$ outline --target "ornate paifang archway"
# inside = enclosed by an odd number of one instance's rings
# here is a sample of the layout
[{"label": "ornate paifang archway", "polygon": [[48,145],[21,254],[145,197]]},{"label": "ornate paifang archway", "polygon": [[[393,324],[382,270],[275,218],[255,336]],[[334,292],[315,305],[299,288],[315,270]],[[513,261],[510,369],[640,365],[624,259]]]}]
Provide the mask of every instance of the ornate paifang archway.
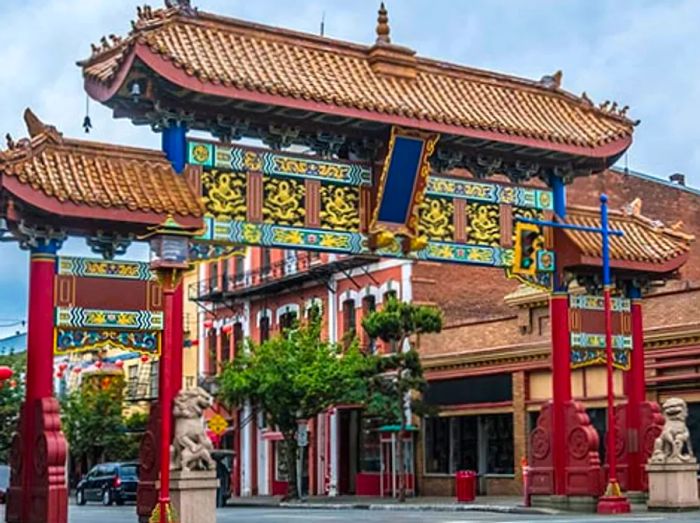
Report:
[{"label": "ornate paifang archway", "polygon": [[[426,59],[390,42],[387,12],[381,8],[375,45],[363,46],[202,13],[183,0],[165,9],[141,8],[128,36],[104,38],[81,65],[88,94],[136,124],[146,124],[162,134],[163,153],[67,139],[28,112],[29,139],[12,142],[0,158],[4,215],[12,233],[31,249],[29,339],[30,379],[22,429],[29,442],[48,434],[57,442],[49,463],[35,461],[29,443],[17,449],[7,521],[66,521],[65,487],[59,472],[65,447],[57,425],[57,408],[41,358],[50,358],[53,296],[49,281],[56,253],[67,234],[86,236],[93,248],[107,255],[123,250],[128,242],[168,223],[194,236],[192,254],[207,257],[244,244],[490,266],[512,274],[514,225],[517,218],[566,217],[565,184],[575,177],[606,170],[630,146],[634,124],[614,103],[597,107],[584,95],[577,97],[561,89],[561,73],[530,81]],[[555,384],[569,378],[568,305],[559,298],[566,289],[565,268],[578,273],[598,263],[589,246],[539,231],[538,248],[531,252],[531,270],[516,275],[522,280],[556,292],[551,302]],[[182,289],[166,314],[164,356],[177,345],[182,333]],[[565,494],[566,441],[552,436],[552,493]],[[147,519],[156,500],[157,459],[150,452],[149,475],[139,495],[139,516]],[[554,386],[553,427],[565,427],[571,397]],[[663,276],[673,272],[685,259],[674,251],[682,238],[662,244]],[[565,263],[554,257],[568,240],[583,257]],[[651,265],[619,268],[621,276],[642,275]],[[189,130],[209,131],[217,142],[187,138]],[[230,142],[245,137],[260,140],[267,148],[248,147]],[[25,472],[33,467],[52,472],[37,479]],[[167,369],[179,376],[176,350]],[[36,411],[46,425],[33,427],[29,420]],[[30,503],[31,491],[41,492],[42,503]],[[313,153],[291,153],[289,146],[302,146]],[[151,444],[158,438],[153,425]],[[622,248],[620,259],[630,254]]]}]

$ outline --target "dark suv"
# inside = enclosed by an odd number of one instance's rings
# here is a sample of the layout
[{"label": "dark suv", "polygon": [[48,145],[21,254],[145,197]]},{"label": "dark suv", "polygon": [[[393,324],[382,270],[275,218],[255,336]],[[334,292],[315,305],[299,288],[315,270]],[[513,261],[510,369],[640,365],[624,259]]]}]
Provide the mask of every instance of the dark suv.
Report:
[{"label": "dark suv", "polygon": [[126,501],[136,501],[138,478],[138,463],[105,463],[93,467],[89,472],[78,484],[76,488],[76,501],[78,505],[83,505],[88,501],[101,501],[103,505],[107,506],[115,503],[120,506]]}]

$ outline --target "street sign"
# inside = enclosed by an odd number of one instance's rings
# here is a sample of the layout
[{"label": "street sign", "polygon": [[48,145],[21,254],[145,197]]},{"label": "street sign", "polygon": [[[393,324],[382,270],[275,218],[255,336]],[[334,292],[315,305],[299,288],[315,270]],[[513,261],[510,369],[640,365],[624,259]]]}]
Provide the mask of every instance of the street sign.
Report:
[{"label": "street sign", "polygon": [[211,418],[210,418],[207,424],[209,430],[218,436],[220,436],[225,432],[228,427],[228,422],[220,414],[216,414]]}]

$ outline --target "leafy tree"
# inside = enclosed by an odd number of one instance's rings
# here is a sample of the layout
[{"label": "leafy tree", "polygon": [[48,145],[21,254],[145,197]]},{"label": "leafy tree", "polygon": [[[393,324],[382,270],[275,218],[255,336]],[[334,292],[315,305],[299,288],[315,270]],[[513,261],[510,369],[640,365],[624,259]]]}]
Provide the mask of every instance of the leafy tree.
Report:
[{"label": "leafy tree", "polygon": [[441,332],[442,324],[442,312],[436,307],[419,306],[390,299],[382,310],[373,312],[363,319],[362,326],[371,338],[378,338],[392,346],[396,352],[374,361],[374,367],[368,369],[368,398],[366,402],[366,415],[373,417],[381,424],[396,426],[398,435],[397,464],[399,496],[400,501],[405,501],[406,488],[405,481],[403,443],[410,421],[408,413],[423,415],[427,413],[428,407],[420,400],[427,385],[416,346],[419,345],[420,334]]},{"label": "leafy tree", "polygon": [[98,373],[84,380],[81,387],[68,394],[62,403],[62,427],[68,442],[71,456],[75,463],[85,466],[85,470],[97,463],[107,460],[119,459],[125,442],[125,433],[122,415],[122,403],[125,384],[122,376],[108,376]]},{"label": "leafy tree", "polygon": [[14,373],[12,378],[3,383],[0,383],[0,463],[8,463],[11,447],[13,435],[17,430],[21,406],[24,399],[25,390],[24,377],[26,366],[26,353],[19,354],[0,357],[0,366],[6,366],[11,368]]},{"label": "leafy tree", "polygon": [[233,364],[225,367],[219,378],[219,399],[228,405],[240,407],[247,401],[265,414],[269,426],[274,427],[282,434],[289,473],[288,497],[293,498],[298,494],[296,468],[298,419],[308,420],[335,404],[360,401],[367,395],[364,380],[371,357],[362,354],[356,343],[345,350],[339,345],[322,340],[320,315],[312,311],[308,322],[291,328],[259,345],[249,342],[249,350],[244,354],[238,354]]}]

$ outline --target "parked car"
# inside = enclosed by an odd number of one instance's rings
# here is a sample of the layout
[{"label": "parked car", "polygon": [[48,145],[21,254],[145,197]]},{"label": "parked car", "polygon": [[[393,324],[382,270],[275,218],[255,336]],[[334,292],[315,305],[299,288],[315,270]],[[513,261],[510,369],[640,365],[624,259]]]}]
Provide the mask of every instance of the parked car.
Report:
[{"label": "parked car", "polygon": [[114,503],[121,505],[128,501],[136,501],[138,478],[138,463],[105,463],[94,466],[86,476],[81,479],[76,488],[76,501],[77,505],[83,505],[90,501],[101,501],[103,505],[108,506]]},{"label": "parked car", "polygon": [[4,504],[6,497],[6,493],[9,486],[10,476],[10,469],[8,465],[0,465],[0,504]]}]

